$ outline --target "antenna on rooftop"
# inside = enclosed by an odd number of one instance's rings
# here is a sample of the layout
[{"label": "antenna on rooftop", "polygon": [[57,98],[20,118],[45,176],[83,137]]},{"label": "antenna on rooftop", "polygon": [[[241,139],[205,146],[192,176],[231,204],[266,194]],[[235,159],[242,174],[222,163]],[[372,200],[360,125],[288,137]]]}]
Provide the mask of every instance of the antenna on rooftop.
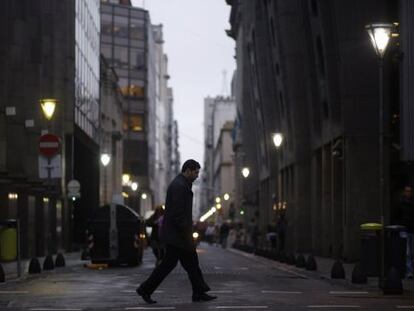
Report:
[{"label": "antenna on rooftop", "polygon": [[222,72],[223,81],[222,79],[222,87],[221,94],[222,96],[226,96],[230,95],[228,93],[227,76],[227,72],[228,71],[224,70]]}]

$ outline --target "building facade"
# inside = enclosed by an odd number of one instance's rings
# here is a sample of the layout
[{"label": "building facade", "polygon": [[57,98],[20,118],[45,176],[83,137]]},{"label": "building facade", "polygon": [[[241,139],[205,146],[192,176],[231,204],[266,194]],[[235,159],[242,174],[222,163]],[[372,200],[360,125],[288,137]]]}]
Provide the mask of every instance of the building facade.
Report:
[{"label": "building facade", "polygon": [[[98,139],[99,119],[99,37],[100,23],[99,10],[100,2],[76,0],[55,2],[33,1],[5,1],[1,3],[2,26],[1,35],[4,39],[0,45],[1,63],[2,98],[0,128],[1,154],[0,159],[1,175],[0,198],[1,204],[9,207],[2,211],[1,219],[18,218],[21,225],[22,257],[39,256],[54,252],[61,248],[71,249],[73,241],[83,243],[87,217],[99,203],[99,143]],[[56,156],[48,160],[39,154],[39,137],[46,133],[52,133],[60,138],[60,148]],[[45,99],[54,99],[57,103],[54,115],[49,122],[43,117],[39,101]],[[68,200],[66,184],[74,178],[81,184],[81,197],[74,201]],[[53,165],[48,174],[46,166],[49,160]]]},{"label": "building facade", "polygon": [[236,107],[234,98],[230,97],[217,96],[213,98],[209,97],[205,98],[204,107],[204,165],[201,178],[202,182],[200,186],[200,198],[201,202],[200,207],[202,214],[209,209],[215,204],[215,197],[224,195],[228,190],[226,185],[221,183],[220,173],[222,168],[222,164],[227,162],[227,153],[224,160],[222,147],[223,131],[225,125],[228,121],[233,122],[236,117]]},{"label": "building facade", "polygon": [[[276,220],[280,212],[286,213],[288,224],[286,244],[291,252],[307,252],[351,260],[359,258],[359,225],[368,222],[380,222],[383,217],[386,224],[390,223],[393,205],[403,184],[412,182],[409,151],[412,147],[408,125],[413,113],[406,103],[410,93],[408,72],[412,71],[411,61],[413,53],[411,49],[412,36],[408,31],[412,17],[409,9],[411,4],[406,1],[376,1],[366,0],[357,2],[341,1],[259,1],[227,0],[231,7],[229,36],[236,41],[237,72],[235,79],[235,95],[241,122],[239,139],[235,147],[238,165],[250,166],[251,175],[238,186],[248,217],[258,217],[263,233],[268,223]],[[377,59],[364,26],[376,22],[395,22],[399,24],[400,37],[393,37],[384,59],[385,69],[384,79],[385,127],[386,142],[383,150],[385,179],[384,210],[379,209],[379,175],[378,114],[379,92]],[[275,131],[284,134],[283,145],[277,151],[270,140]]]}]

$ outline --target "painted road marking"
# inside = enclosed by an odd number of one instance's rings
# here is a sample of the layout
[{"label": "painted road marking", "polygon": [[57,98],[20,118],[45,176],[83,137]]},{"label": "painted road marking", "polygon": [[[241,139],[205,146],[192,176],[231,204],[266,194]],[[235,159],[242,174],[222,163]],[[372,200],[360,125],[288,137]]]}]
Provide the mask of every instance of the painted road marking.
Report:
[{"label": "painted road marking", "polygon": [[369,294],[369,292],[365,291],[331,291],[328,293],[333,294],[360,294]]},{"label": "painted road marking", "polygon": [[360,306],[354,305],[310,305],[306,307],[310,308],[360,308]]},{"label": "painted road marking", "polygon": [[301,294],[304,292],[298,291],[281,291],[267,290],[263,290],[260,292],[267,294],[267,293],[276,294]]},{"label": "painted road marking", "polygon": [[177,308],[175,307],[129,307],[125,308],[125,310],[173,310]]},{"label": "painted road marking", "polygon": [[27,294],[30,292],[26,291],[0,291],[0,294]]},{"label": "painted road marking", "polygon": [[[136,291],[134,290],[121,290],[121,292],[128,293],[135,293],[136,295]],[[154,293],[164,293],[164,290],[155,290]]]},{"label": "painted road marking", "polygon": [[216,307],[211,307],[209,308],[220,309],[265,309],[269,307],[267,306],[214,306]]},{"label": "painted road marking", "polygon": [[231,290],[214,290],[212,291],[207,292],[209,293],[232,293],[235,291]]}]

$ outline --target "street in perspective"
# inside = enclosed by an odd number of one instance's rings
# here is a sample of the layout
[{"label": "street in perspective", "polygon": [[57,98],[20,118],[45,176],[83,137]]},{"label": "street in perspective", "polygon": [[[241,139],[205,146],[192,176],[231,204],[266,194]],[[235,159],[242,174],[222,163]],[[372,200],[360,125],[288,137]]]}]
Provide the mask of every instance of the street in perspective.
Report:
[{"label": "street in perspective", "polygon": [[182,267],[177,267],[152,296],[158,303],[150,306],[136,295],[135,289],[154,267],[156,260],[150,249],[145,252],[143,263],[138,267],[84,267],[89,261],[81,261],[78,253],[69,255],[66,260],[66,267],[43,272],[36,275],[25,276],[20,280],[3,283],[0,287],[0,305],[2,310],[218,310],[222,309],[235,310],[337,310],[347,309],[370,310],[414,309],[414,287],[412,283],[403,296],[384,296],[377,285],[377,278],[370,279],[368,285],[353,285],[350,280],[351,275],[347,275],[347,280],[333,280],[330,276],[332,262],[317,261],[319,265],[316,272],[234,249],[224,249],[220,246],[212,245],[202,242],[198,249],[201,266],[205,278],[211,288],[210,293],[219,296],[215,300],[208,302],[191,302],[191,286]]},{"label": "street in perspective", "polygon": [[1,0],[0,11],[0,310],[66,311],[99,310],[383,310],[414,309],[414,0]]}]

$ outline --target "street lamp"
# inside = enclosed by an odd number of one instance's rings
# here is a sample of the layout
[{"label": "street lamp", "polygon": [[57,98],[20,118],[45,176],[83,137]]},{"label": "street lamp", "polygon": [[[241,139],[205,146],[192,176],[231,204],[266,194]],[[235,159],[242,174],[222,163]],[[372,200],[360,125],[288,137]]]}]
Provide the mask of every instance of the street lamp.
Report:
[{"label": "street lamp", "polygon": [[102,154],[101,155],[101,159],[100,157],[101,162],[105,168],[110,162],[111,158],[109,154],[108,153],[104,153]]},{"label": "street lamp", "polygon": [[130,175],[125,173],[122,176],[122,185],[125,186],[129,185],[130,183]]},{"label": "street lamp", "polygon": [[223,196],[224,200],[227,201],[230,199],[230,195],[227,193],[226,192]]},{"label": "street lamp", "polygon": [[382,231],[381,246],[382,250],[381,261],[381,266],[380,285],[382,288],[384,277],[384,204],[383,200],[385,184],[384,175],[384,152],[383,148],[384,142],[384,136],[383,113],[384,109],[383,90],[383,57],[386,51],[394,25],[390,23],[375,23],[364,26],[370,37],[370,38],[375,51],[378,57],[379,65],[379,98],[378,115],[379,119],[378,123],[379,133],[378,137],[379,147],[379,198],[380,219],[382,226]]},{"label": "street lamp", "polygon": [[146,193],[142,193],[141,198],[144,200],[148,199],[147,198],[147,194]]},{"label": "street lamp", "polygon": [[49,121],[52,119],[55,109],[57,102],[57,101],[58,100],[54,99],[49,98],[51,99],[43,99],[39,100],[43,113],[46,119]]},{"label": "street lamp", "polygon": [[138,188],[138,183],[137,182],[133,182],[132,181],[131,186],[132,191],[136,191]]},{"label": "street lamp", "polygon": [[386,51],[391,35],[394,25],[390,23],[375,23],[364,26],[370,37],[370,38],[375,51],[378,57],[379,63],[379,105],[378,109],[379,113],[378,115],[379,119],[379,153],[379,201],[381,224],[384,225],[384,205],[383,201],[384,187],[384,163],[383,146],[384,142],[383,115],[384,108],[383,91],[383,57]]},{"label": "street lamp", "polygon": [[244,178],[247,178],[248,177],[250,173],[250,169],[248,167],[244,167],[241,172]]},{"label": "street lamp", "polygon": [[282,145],[284,137],[283,138],[283,134],[279,133],[275,133],[273,134],[272,135],[272,139],[274,144],[276,148],[278,148]]},{"label": "street lamp", "polygon": [[215,200],[216,203],[220,203],[221,201],[221,199],[218,195],[215,199]]},{"label": "street lamp", "polygon": [[111,158],[110,154],[106,153],[102,153],[100,158],[101,162],[104,167],[104,187],[103,192],[104,204],[108,203],[107,202],[107,175],[106,168],[110,162]]}]

